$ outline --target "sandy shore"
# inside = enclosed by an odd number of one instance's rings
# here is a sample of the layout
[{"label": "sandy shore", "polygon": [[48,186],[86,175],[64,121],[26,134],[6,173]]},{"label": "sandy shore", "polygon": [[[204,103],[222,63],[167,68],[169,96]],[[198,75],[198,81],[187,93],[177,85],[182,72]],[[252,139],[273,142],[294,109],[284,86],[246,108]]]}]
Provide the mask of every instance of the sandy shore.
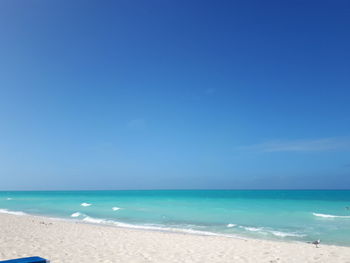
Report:
[{"label": "sandy shore", "polygon": [[209,262],[213,263],[234,262],[275,262],[325,262],[330,263],[335,262],[350,263],[350,247],[343,247],[322,245],[318,248],[308,244],[237,239],[224,237],[192,235],[188,234],[147,231],[86,224],[31,216],[23,216],[0,214],[0,260],[37,255],[49,259],[54,263],[65,262],[70,263],[77,262],[81,263],[88,262],[130,262],[134,263],[143,262]]}]

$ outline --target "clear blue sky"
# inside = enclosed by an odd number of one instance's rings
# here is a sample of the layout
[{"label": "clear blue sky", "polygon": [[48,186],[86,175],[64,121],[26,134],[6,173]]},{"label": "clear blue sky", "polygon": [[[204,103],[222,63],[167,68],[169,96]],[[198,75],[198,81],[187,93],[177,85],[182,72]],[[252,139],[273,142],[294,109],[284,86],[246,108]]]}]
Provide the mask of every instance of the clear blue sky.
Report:
[{"label": "clear blue sky", "polygon": [[350,188],[350,1],[249,1],[189,1],[175,0],[65,1],[1,0],[0,8],[0,189],[67,189],[248,188]]}]

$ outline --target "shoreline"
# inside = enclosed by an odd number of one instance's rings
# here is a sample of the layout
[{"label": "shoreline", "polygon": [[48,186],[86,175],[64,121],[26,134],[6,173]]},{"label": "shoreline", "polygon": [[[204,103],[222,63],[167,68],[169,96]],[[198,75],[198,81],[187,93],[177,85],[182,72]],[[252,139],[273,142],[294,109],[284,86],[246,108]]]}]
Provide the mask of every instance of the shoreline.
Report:
[{"label": "shoreline", "polygon": [[[196,230],[181,228],[174,228],[158,226],[152,226],[132,224],[96,218],[92,218],[91,217],[92,221],[86,220],[81,220],[74,218],[55,217],[48,215],[34,214],[30,214],[23,212],[19,211],[15,211],[4,209],[0,209],[0,215],[10,215],[24,217],[35,218],[39,220],[48,220],[65,222],[72,223],[105,227],[123,229],[131,230],[135,230],[166,233],[175,234],[191,235],[209,237],[219,237],[236,239],[243,240],[264,241],[281,243],[294,244],[309,244],[305,241],[291,240],[283,240],[263,238],[258,238],[241,235],[219,233],[206,231]],[[345,245],[322,243],[322,246],[332,246],[348,248],[350,249],[350,245]],[[94,220],[100,221],[104,222],[94,222]]]},{"label": "shoreline", "polygon": [[0,214],[0,260],[29,256],[41,256],[50,260],[54,263],[63,262],[170,262],[269,262],[335,262],[350,263],[350,247],[346,247],[331,245],[321,245],[319,249],[310,244],[295,242],[274,241],[246,238],[238,238],[208,235],[201,235],[188,233],[139,229],[96,224],[65,219],[48,218],[43,216],[23,215]]},{"label": "shoreline", "polygon": [[[126,223],[96,218],[90,218],[93,220],[80,220],[75,218],[53,217],[49,215],[30,214],[23,212],[19,211],[15,211],[4,209],[0,209],[0,214],[6,214],[18,216],[24,216],[35,217],[43,220],[48,219],[52,220],[63,221],[81,224],[95,225],[97,226],[117,228],[135,230],[139,230],[155,232],[159,232],[190,235],[207,236],[221,237],[237,239],[246,240],[255,240],[276,242],[289,243],[303,244],[307,244],[307,242],[295,240],[283,240],[263,238],[258,238],[235,234],[229,234],[212,232],[206,231],[196,230],[181,228],[173,228],[169,227],[140,225]],[[350,247],[350,246],[334,244],[323,244],[330,246]]]},{"label": "shoreline", "polygon": [[[241,239],[255,239],[253,238],[236,235],[224,234],[212,232],[197,230],[186,229],[155,226],[139,225],[107,220],[103,219],[91,218],[93,220],[81,220],[74,218],[53,217],[48,215],[42,215],[30,214],[23,212],[19,211],[15,211],[4,209],[0,209],[0,214],[19,216],[26,217],[32,217],[43,220],[47,219],[74,223],[82,224],[93,225],[104,227],[108,227],[125,229],[136,230],[140,230],[156,232],[175,233],[192,235],[207,236],[213,236],[230,238]],[[289,240],[288,242],[296,242],[298,241],[293,241]]]}]

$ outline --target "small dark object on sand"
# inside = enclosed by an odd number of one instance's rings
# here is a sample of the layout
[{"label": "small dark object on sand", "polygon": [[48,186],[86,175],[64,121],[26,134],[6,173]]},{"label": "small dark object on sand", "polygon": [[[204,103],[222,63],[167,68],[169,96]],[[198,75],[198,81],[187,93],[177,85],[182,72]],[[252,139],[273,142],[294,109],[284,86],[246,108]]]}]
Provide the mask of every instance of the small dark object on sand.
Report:
[{"label": "small dark object on sand", "polygon": [[307,242],[310,243],[316,246],[317,249],[319,244],[320,244],[321,240],[320,239],[312,242]]},{"label": "small dark object on sand", "polygon": [[26,258],[15,259],[11,260],[1,261],[0,262],[8,263],[6,262],[11,263],[45,263],[49,262],[49,261],[43,258],[39,257],[28,257]]}]

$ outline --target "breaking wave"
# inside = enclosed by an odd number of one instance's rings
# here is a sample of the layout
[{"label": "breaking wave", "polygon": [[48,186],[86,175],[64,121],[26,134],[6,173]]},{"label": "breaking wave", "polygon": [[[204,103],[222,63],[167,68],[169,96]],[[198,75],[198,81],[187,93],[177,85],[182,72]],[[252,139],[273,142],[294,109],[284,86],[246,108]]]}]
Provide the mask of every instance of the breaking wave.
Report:
[{"label": "breaking wave", "polygon": [[109,221],[107,220],[95,218],[87,216],[83,219],[83,221],[96,224],[100,224],[102,223],[104,224],[108,224]]},{"label": "breaking wave", "polygon": [[79,212],[74,212],[76,213],[71,214],[71,217],[78,217],[83,215],[83,214]]},{"label": "breaking wave", "polygon": [[287,232],[275,231],[271,231],[269,232],[275,236],[282,237],[305,237],[306,235],[294,233]]},{"label": "breaking wave", "polygon": [[21,211],[13,211],[5,209],[0,209],[0,213],[10,214],[15,215],[27,215],[27,214]]},{"label": "breaking wave", "polygon": [[229,237],[242,238],[241,237],[234,235],[216,233],[207,231],[203,231],[191,229],[186,229],[173,227],[153,226],[155,225],[150,226],[146,225],[140,225],[124,223],[116,221],[97,218],[87,216],[81,220],[88,223],[98,224],[102,224],[113,225],[118,227],[129,228],[137,229],[150,230],[158,231],[175,232],[200,235],[211,236],[224,236]]},{"label": "breaking wave", "polygon": [[317,217],[330,218],[350,218],[350,216],[344,216],[334,215],[326,214],[316,213],[312,213],[313,215]]},{"label": "breaking wave", "polygon": [[247,227],[241,226],[239,227],[247,231],[253,232],[257,232],[263,230],[263,228],[261,227]]},{"label": "breaking wave", "polygon": [[253,232],[265,235],[272,235],[278,237],[283,237],[281,238],[288,237],[304,237],[307,235],[291,232],[287,232],[279,231],[263,227],[251,227],[239,226],[239,228],[241,228],[247,231],[252,232]]}]

